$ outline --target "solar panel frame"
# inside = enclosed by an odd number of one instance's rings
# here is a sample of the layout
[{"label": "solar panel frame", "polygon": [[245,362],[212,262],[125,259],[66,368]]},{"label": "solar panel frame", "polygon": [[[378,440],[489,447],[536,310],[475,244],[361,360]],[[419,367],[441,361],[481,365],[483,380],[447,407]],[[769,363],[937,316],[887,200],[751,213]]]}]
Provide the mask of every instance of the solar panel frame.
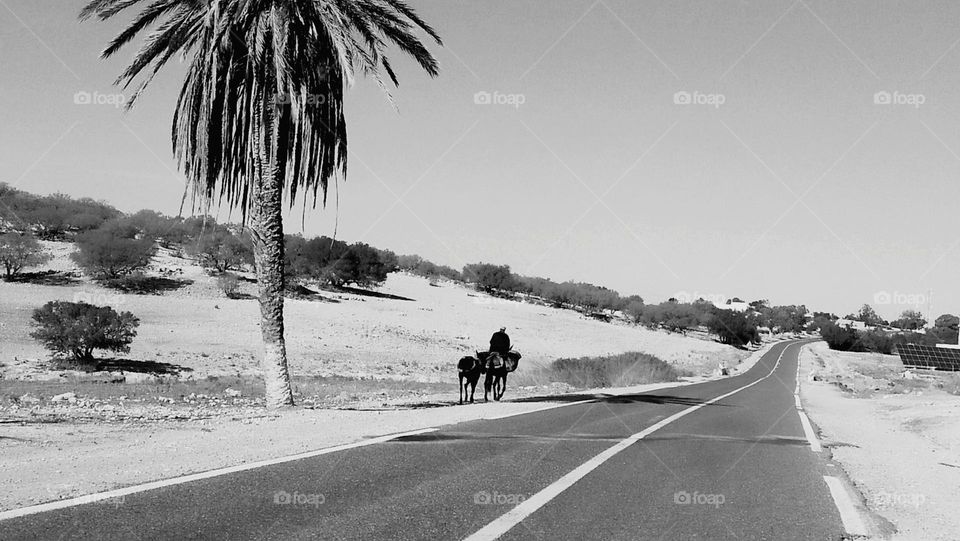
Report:
[{"label": "solar panel frame", "polygon": [[906,368],[916,368],[945,371],[960,371],[960,349],[932,347],[915,344],[902,344],[896,347],[902,363]]}]

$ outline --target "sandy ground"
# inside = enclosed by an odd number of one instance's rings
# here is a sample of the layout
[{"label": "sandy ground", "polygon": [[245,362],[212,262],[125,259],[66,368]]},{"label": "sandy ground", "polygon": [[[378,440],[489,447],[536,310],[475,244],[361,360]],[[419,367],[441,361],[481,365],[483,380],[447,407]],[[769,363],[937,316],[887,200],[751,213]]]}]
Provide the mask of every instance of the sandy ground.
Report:
[{"label": "sandy ground", "polygon": [[843,353],[830,350],[822,342],[805,347],[801,356],[803,382],[801,388],[802,400],[813,422],[819,427],[824,443],[857,486],[870,510],[893,524],[897,531],[892,538],[907,541],[933,540],[954,541],[960,538],[960,397],[937,389],[958,375],[929,375],[911,373],[903,377],[904,370],[897,356],[859,353]]},{"label": "sandy ground", "polygon": [[[602,323],[569,310],[495,299],[451,282],[432,287],[426,279],[397,273],[391,275],[379,292],[415,299],[410,301],[324,293],[340,303],[287,299],[285,312],[287,345],[292,373],[411,379],[422,381],[450,381],[449,367],[463,354],[487,347],[490,333],[505,325],[517,349],[524,354],[524,363],[545,363],[559,358],[641,351],[697,373],[713,370],[720,359],[733,366],[747,354],[711,340],[703,340],[621,324]],[[257,302],[252,299],[231,301],[218,292],[214,278],[209,277],[189,259],[181,259],[163,251],[154,261],[153,270],[174,269],[193,284],[161,295],[128,295],[105,289],[83,278],[71,285],[59,286],[0,283],[0,366],[0,375],[9,378],[30,377],[29,366],[48,357],[46,351],[28,336],[32,310],[51,300],[82,300],[131,312],[142,321],[128,359],[168,363],[188,369],[185,376],[256,374],[260,350]],[[71,243],[46,243],[57,256],[47,267],[55,270],[76,271],[67,255],[73,250]],[[252,292],[252,284],[243,284]]]}]

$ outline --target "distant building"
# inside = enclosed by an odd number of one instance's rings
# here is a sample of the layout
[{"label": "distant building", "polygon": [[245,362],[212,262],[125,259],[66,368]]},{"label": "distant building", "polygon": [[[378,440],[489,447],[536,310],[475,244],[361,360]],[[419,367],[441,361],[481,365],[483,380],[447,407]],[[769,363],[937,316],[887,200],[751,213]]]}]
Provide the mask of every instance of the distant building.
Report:
[{"label": "distant building", "polygon": [[863,331],[867,330],[868,326],[863,322],[854,320],[846,319],[839,319],[836,323],[838,326],[850,329],[850,328]]},{"label": "distant building", "polygon": [[733,301],[728,299],[725,303],[721,303],[714,301],[713,303],[717,308],[725,310],[731,310],[735,312],[743,312],[747,311],[751,309],[749,303],[742,301]]}]

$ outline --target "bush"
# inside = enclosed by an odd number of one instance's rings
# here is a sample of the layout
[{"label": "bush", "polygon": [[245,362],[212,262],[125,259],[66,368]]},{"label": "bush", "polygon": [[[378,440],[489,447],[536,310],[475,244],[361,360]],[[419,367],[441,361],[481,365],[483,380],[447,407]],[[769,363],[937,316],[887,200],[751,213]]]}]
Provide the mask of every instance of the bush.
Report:
[{"label": "bush", "polygon": [[891,336],[879,330],[872,330],[865,332],[857,332],[857,338],[859,343],[855,346],[855,350],[860,351],[867,351],[885,354],[892,354],[896,340]]},{"label": "bush", "polygon": [[118,226],[103,228],[80,235],[75,242],[80,250],[72,255],[73,259],[83,270],[99,279],[114,279],[148,267],[156,249],[154,241],[146,238],[140,239],[132,237],[126,228]]},{"label": "bush", "polygon": [[21,234],[14,232],[10,232],[0,235],[0,262],[3,266],[5,271],[5,280],[9,281],[22,270],[27,267],[39,265],[49,261],[50,256],[44,252],[41,246],[31,233]]},{"label": "bush", "polygon": [[841,351],[855,351],[859,344],[858,335],[856,330],[839,326],[831,322],[824,322],[820,329],[821,336],[826,342],[830,349]]},{"label": "bush", "polygon": [[101,307],[88,304],[62,301],[52,301],[33,311],[33,325],[37,328],[29,335],[39,341],[55,355],[66,355],[77,361],[88,362],[93,361],[93,350],[98,349],[126,353],[130,350],[129,345],[137,334],[136,329],[140,321],[129,312],[118,313],[110,307]]},{"label": "bush", "polygon": [[315,280],[319,283],[340,286],[353,283],[360,287],[366,287],[379,284],[386,280],[387,274],[396,270],[399,259],[390,252],[382,251],[360,242],[351,245],[326,237],[316,237],[309,239],[288,235],[285,239],[285,272],[288,279],[297,280],[306,279]]},{"label": "bush", "polygon": [[760,344],[760,338],[756,323],[746,314],[729,310],[717,310],[708,326],[709,330],[718,335],[721,343],[742,347],[749,343]]},{"label": "bush", "polygon": [[496,265],[484,263],[467,264],[463,270],[462,274],[465,280],[475,284],[479,290],[494,293],[498,291],[505,292],[515,292],[519,290],[519,283],[512,273],[508,265]]},{"label": "bush", "polygon": [[235,235],[225,228],[219,227],[200,236],[195,245],[191,246],[190,252],[196,257],[201,266],[221,273],[230,270],[240,270],[245,265],[253,265],[253,252],[251,244],[247,239]]},{"label": "bush", "polygon": [[677,381],[681,375],[685,375],[669,364],[654,356],[637,352],[629,352],[618,355],[597,357],[567,358],[559,359],[550,364],[547,376],[550,381],[566,383],[575,387],[584,388],[623,386],[648,383]]},{"label": "bush", "polygon": [[232,273],[225,273],[218,277],[217,282],[219,288],[227,298],[233,299],[238,297],[239,283],[238,276]]}]

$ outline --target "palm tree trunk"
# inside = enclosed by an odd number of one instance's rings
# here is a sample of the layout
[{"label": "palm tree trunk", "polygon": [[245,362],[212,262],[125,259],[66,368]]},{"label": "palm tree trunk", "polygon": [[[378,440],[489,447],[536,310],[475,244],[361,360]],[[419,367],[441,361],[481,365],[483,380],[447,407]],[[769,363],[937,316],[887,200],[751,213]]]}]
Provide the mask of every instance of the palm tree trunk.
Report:
[{"label": "palm tree trunk", "polygon": [[265,384],[266,406],[271,409],[294,405],[288,369],[284,335],[283,307],[284,303],[284,239],[282,223],[282,185],[275,157],[269,145],[275,122],[273,92],[264,92],[259,105],[260,126],[257,153],[258,170],[253,192],[251,215],[253,234],[255,264],[258,282],[261,317],[261,332],[265,350],[261,363]]},{"label": "palm tree trunk", "polygon": [[261,181],[256,188],[251,218],[253,231],[255,264],[258,283],[261,318],[260,328],[265,350],[261,363],[266,390],[265,394],[267,408],[275,408],[293,405],[293,400],[288,370],[284,334],[283,308],[284,304],[283,289],[284,240],[282,225],[282,189],[271,167],[266,167]]}]

